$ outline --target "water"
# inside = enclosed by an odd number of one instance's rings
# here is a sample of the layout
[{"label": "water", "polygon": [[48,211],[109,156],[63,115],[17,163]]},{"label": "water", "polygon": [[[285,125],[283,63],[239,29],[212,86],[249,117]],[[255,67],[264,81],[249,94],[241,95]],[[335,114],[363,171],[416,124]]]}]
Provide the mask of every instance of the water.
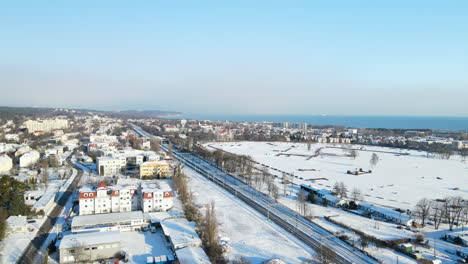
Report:
[{"label": "water", "polygon": [[170,118],[185,119],[193,119],[219,121],[250,122],[262,122],[260,121],[274,122],[307,123],[311,125],[332,125],[353,127],[360,128],[417,129],[449,130],[460,131],[468,131],[468,117],[433,117],[411,116],[346,116],[312,115],[230,115],[208,114],[186,114],[184,115]]}]

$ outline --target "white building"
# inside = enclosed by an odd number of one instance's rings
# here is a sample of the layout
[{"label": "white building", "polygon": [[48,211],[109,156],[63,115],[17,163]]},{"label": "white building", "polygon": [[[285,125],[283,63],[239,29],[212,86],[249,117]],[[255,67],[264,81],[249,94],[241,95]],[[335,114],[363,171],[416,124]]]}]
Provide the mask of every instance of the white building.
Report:
[{"label": "white building", "polygon": [[20,167],[25,168],[23,167],[28,167],[34,164],[39,160],[40,156],[39,152],[35,151],[36,150],[31,150],[31,151],[24,153],[20,158]]},{"label": "white building", "polygon": [[121,170],[126,167],[127,163],[126,158],[124,157],[114,157],[116,158],[108,157],[98,157],[96,161],[97,165],[98,173],[98,175],[103,176],[108,176],[113,175],[120,174]]},{"label": "white building", "polygon": [[117,143],[119,142],[117,138],[117,136],[107,135],[102,135],[92,134],[90,137],[90,142],[93,143]]},{"label": "white building", "polygon": [[172,208],[173,204],[173,194],[171,189],[169,185],[165,183],[152,181],[153,182],[146,182],[141,185],[142,199],[142,208],[143,212],[147,212],[166,211],[171,208]]},{"label": "white building", "polygon": [[13,164],[12,160],[8,155],[4,154],[2,155],[0,155],[0,174],[6,173],[10,170],[12,169]]},{"label": "white building", "polygon": [[121,242],[120,233],[116,230],[111,232],[94,232],[65,235],[60,242],[59,251],[60,263],[74,263],[91,262],[97,260],[108,259],[112,258],[121,251]]},{"label": "white building", "polygon": [[27,219],[26,216],[9,216],[6,221],[7,225],[7,229],[6,232],[9,233],[19,233],[26,232]]},{"label": "white building", "polygon": [[20,138],[18,134],[5,134],[5,139],[8,141],[20,142],[19,141]]},{"label": "white building", "polygon": [[106,186],[102,181],[97,188],[92,188],[88,187],[80,189],[79,202],[79,211],[80,215],[96,214],[122,212],[136,211],[141,209],[145,212],[165,211],[173,207],[173,194],[169,184],[162,183],[161,185],[154,181],[142,183],[139,188],[132,184],[128,184],[112,186]]},{"label": "white building", "polygon": [[107,214],[89,215],[81,215],[73,217],[71,228],[71,232],[85,232],[96,231],[100,232],[111,231],[136,231],[141,230],[149,225],[148,220],[144,216],[142,211],[131,211],[133,212],[111,213]]},{"label": "white building", "polygon": [[29,120],[24,123],[29,132],[30,133],[43,131],[44,132],[51,132],[52,130],[63,129],[68,128],[68,120],[66,119],[48,119],[46,120]]}]

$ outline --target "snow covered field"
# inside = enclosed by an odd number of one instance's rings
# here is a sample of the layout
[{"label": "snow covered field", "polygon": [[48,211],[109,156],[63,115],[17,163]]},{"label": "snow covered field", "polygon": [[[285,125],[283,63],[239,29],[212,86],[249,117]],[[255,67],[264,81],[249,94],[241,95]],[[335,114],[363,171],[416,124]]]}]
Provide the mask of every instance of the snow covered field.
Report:
[{"label": "snow covered field", "polygon": [[[424,198],[434,199],[449,196],[461,196],[468,199],[468,165],[456,157],[446,160],[432,157],[428,158],[425,152],[371,146],[347,145],[357,149],[358,156],[354,159],[348,156],[346,150],[335,148],[343,145],[323,144],[312,144],[311,151],[307,150],[307,144],[303,143],[270,142],[230,142],[226,143],[208,143],[204,146],[212,146],[230,152],[238,154],[249,155],[256,161],[277,169],[292,173],[296,176],[293,183],[300,184],[310,184],[319,188],[331,189],[335,182],[344,182],[350,191],[354,188],[360,189],[364,195],[364,200],[372,203],[407,209],[412,209],[419,199]],[[372,170],[372,173],[359,175],[350,175],[345,172],[349,170],[353,171],[360,168],[364,170]],[[378,154],[379,160],[376,166],[371,166],[370,161],[373,153]],[[322,148],[320,156],[310,158],[318,148]],[[270,169],[270,173],[281,175],[278,171]],[[310,181],[315,178],[326,178],[323,180]],[[407,153],[410,155],[401,155],[397,153]]]},{"label": "snow covered field", "polygon": [[197,173],[192,170],[187,168],[185,170],[190,179],[189,185],[194,194],[196,204],[201,205],[208,204],[214,201],[216,214],[218,220],[220,224],[220,235],[223,240],[228,242],[229,247],[228,256],[231,260],[245,257],[254,264],[263,262],[274,258],[278,258],[286,262],[292,264],[301,262],[312,258],[313,251],[297,239],[257,212],[220,187],[216,186]]}]

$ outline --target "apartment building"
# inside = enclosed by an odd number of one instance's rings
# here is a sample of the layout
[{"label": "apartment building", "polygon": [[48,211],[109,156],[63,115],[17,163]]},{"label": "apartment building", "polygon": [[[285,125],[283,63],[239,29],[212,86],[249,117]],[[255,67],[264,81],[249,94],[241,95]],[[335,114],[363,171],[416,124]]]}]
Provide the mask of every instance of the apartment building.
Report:
[{"label": "apartment building", "polygon": [[125,157],[98,157],[96,160],[98,172],[99,177],[100,176],[109,176],[119,174],[123,168],[125,168],[127,164],[127,161]]},{"label": "apartment building", "polygon": [[138,187],[133,184],[128,184],[111,186],[107,186],[104,182],[100,182],[97,187],[87,187],[80,189],[79,200],[79,214],[83,215],[137,211],[143,209],[144,212],[166,211],[173,206],[173,195],[172,190],[168,184],[153,181],[141,183]]},{"label": "apartment building", "polygon": [[45,120],[29,120],[24,123],[24,124],[30,133],[37,132],[51,132],[52,130],[63,129],[68,128],[68,120],[66,119],[49,119]]},{"label": "apartment building", "polygon": [[150,177],[165,178],[169,177],[170,173],[170,165],[167,161],[163,160],[159,160],[161,161],[149,161],[145,162],[140,165],[140,178]]}]

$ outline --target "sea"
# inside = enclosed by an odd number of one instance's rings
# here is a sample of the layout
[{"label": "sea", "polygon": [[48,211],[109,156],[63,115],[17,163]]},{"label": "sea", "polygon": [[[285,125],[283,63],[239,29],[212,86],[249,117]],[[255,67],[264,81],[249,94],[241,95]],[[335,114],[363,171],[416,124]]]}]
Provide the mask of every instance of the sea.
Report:
[{"label": "sea", "polygon": [[204,120],[219,121],[248,122],[278,122],[301,123],[305,123],[319,126],[326,125],[343,126],[357,128],[375,128],[398,129],[427,129],[449,131],[468,131],[468,117],[449,117],[411,116],[358,116],[324,115],[231,115],[209,114],[184,114],[179,116],[172,116],[166,118]]}]

